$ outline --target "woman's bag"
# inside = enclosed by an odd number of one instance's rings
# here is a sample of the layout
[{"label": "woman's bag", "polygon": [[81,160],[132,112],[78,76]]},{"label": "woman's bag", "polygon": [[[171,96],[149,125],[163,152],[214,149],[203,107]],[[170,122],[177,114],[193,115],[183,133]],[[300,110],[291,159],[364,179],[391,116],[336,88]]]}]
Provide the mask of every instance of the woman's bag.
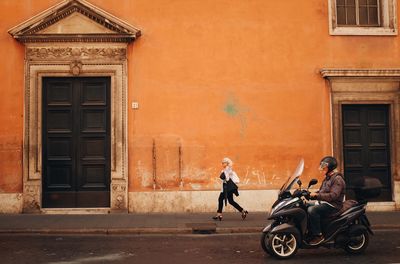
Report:
[{"label": "woman's bag", "polygon": [[238,186],[231,180],[228,180],[226,184],[226,190],[228,193],[231,192],[235,194],[237,196],[239,196],[238,190]]}]

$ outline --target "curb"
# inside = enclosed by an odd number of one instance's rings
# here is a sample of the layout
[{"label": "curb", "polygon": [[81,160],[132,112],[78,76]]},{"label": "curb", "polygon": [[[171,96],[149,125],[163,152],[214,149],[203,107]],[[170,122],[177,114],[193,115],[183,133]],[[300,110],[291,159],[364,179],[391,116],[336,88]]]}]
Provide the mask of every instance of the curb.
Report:
[{"label": "curb", "polygon": [[97,235],[112,235],[135,234],[191,234],[193,229],[187,228],[119,228],[117,229],[8,229],[0,230],[0,235],[5,234],[54,234],[77,235],[86,235],[90,234]]},{"label": "curb", "polygon": [[[33,229],[6,229],[0,230],[0,235],[9,234],[53,234],[76,235],[133,235],[156,234],[174,235],[177,234],[223,234],[246,233],[252,234],[255,233],[261,233],[264,227],[241,227],[229,228],[219,227],[212,229],[206,229],[202,230],[190,228],[147,228],[143,228],[120,228],[102,229],[98,228],[78,229],[39,229],[41,228]],[[383,230],[400,229],[400,225],[372,225],[372,231]]]},{"label": "curb", "polygon": [[390,224],[380,224],[376,225],[372,225],[371,227],[372,231],[377,230],[385,230],[396,229],[400,229],[400,225]]}]

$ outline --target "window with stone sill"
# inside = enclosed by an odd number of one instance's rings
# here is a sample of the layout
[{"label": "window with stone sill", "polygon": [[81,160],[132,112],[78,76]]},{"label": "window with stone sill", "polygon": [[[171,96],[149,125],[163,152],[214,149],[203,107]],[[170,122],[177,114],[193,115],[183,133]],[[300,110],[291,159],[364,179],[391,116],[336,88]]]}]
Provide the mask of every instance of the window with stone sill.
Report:
[{"label": "window with stone sill", "polygon": [[396,14],[397,0],[328,0],[329,6],[329,17],[330,35],[397,35],[397,16]]}]

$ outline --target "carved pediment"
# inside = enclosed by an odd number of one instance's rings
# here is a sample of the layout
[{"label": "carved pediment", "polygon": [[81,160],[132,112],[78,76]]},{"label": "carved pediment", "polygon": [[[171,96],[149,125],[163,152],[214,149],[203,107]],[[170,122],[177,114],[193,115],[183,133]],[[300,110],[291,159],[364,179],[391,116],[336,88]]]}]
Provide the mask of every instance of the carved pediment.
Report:
[{"label": "carved pediment", "polygon": [[9,30],[9,33],[16,39],[21,42],[131,42],[140,36],[140,31],[132,26],[95,6],[83,0],[66,0],[46,10],[32,18]]},{"label": "carved pediment", "polygon": [[100,24],[94,23],[91,19],[86,16],[81,14],[78,12],[74,12],[74,13],[63,19],[47,27],[42,30],[37,32],[37,34],[113,34],[114,32]]}]

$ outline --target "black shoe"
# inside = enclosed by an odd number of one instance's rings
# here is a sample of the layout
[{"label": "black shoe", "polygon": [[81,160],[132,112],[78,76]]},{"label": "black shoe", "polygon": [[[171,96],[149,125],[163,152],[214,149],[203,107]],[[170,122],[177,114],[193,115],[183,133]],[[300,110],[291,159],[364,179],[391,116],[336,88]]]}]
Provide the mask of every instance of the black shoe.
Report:
[{"label": "black shoe", "polygon": [[218,215],[211,218],[214,220],[217,220],[222,221],[222,215]]},{"label": "black shoe", "polygon": [[316,236],[312,239],[309,241],[309,244],[314,246],[317,245],[318,245],[324,241],[324,237],[321,235],[317,235],[319,236]]},{"label": "black shoe", "polygon": [[248,213],[248,211],[243,210],[242,213],[242,220],[246,220],[245,219]]}]

